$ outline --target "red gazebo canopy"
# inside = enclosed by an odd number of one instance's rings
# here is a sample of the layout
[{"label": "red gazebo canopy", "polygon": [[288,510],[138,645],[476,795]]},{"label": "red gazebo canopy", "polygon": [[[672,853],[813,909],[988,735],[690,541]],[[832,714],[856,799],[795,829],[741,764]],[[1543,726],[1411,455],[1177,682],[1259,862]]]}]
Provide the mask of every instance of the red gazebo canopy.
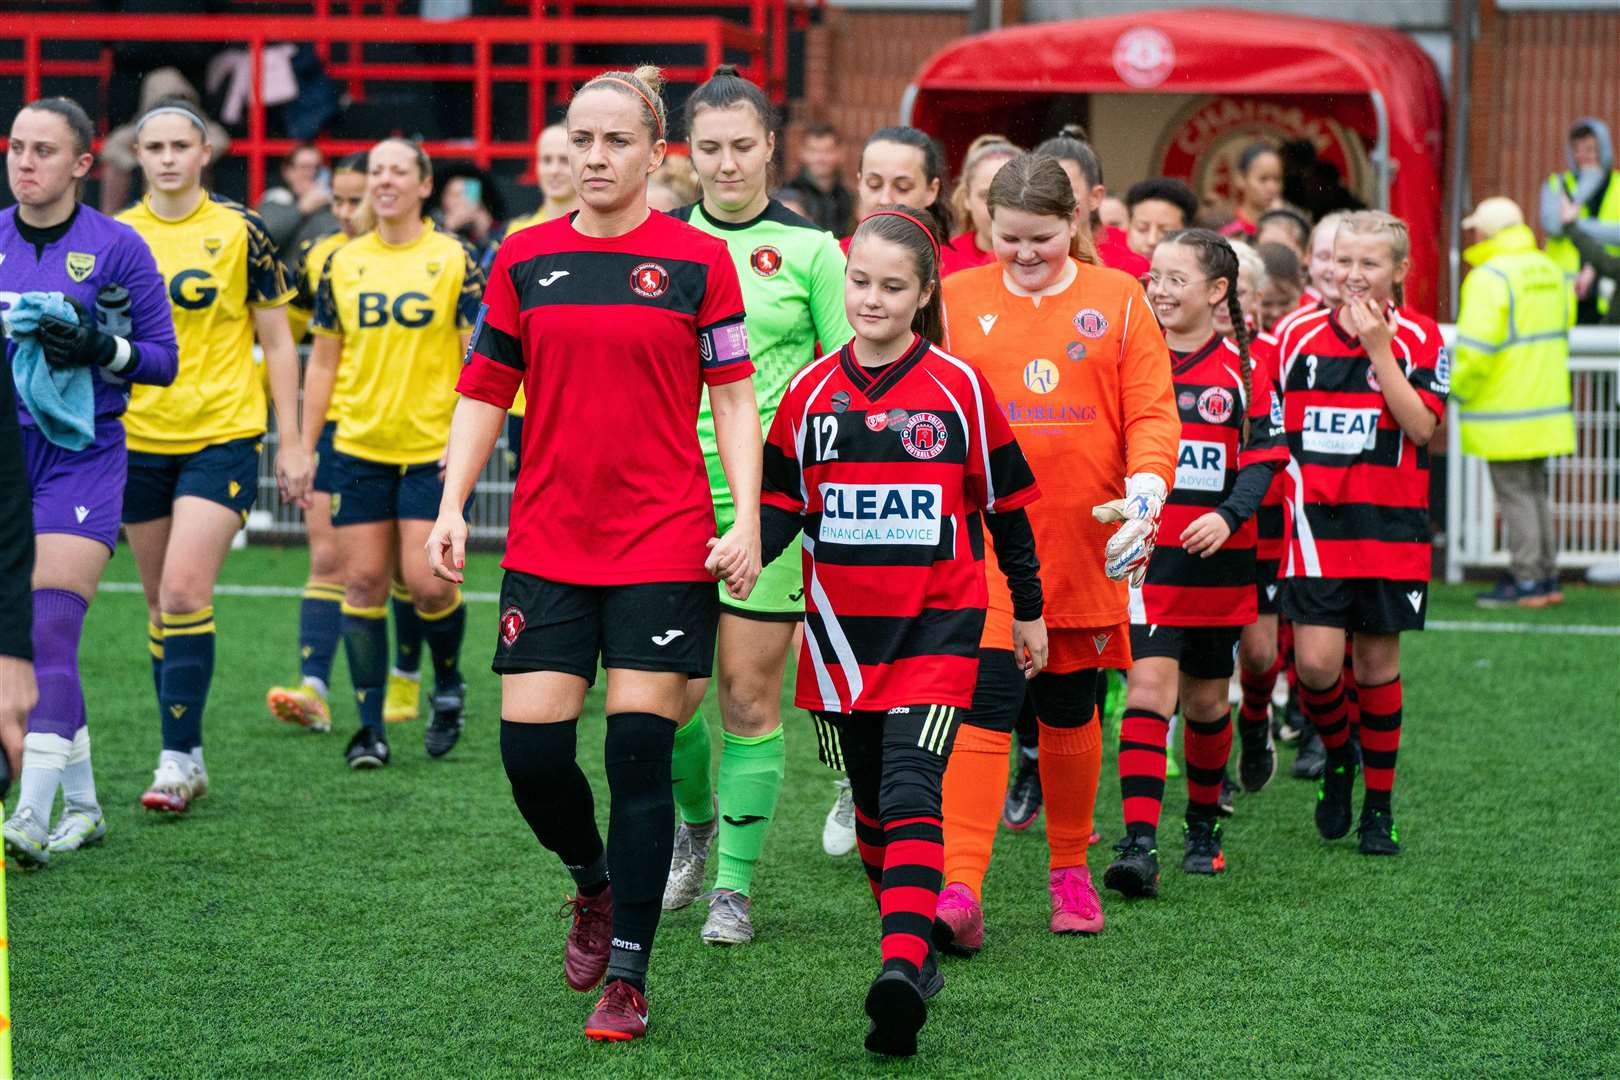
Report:
[{"label": "red gazebo canopy", "polygon": [[906,96],[907,122],[941,135],[955,156],[979,130],[1018,129],[1013,113],[1027,121],[1032,98],[1099,93],[1319,96],[1371,146],[1375,200],[1408,222],[1413,244],[1409,302],[1426,313],[1435,310],[1440,264],[1444,101],[1437,73],[1427,54],[1404,32],[1364,24],[1244,10],[1192,8],[1024,25],[963,38],[937,53],[922,66]]}]

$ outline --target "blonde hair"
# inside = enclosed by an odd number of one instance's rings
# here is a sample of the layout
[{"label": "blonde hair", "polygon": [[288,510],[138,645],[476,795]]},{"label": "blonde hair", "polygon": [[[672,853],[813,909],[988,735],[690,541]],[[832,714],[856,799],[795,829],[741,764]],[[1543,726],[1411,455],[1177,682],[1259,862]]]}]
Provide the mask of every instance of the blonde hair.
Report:
[{"label": "blonde hair", "polygon": [[1256,291],[1263,290],[1268,280],[1264,260],[1252,246],[1236,238],[1228,238],[1229,244],[1237,256],[1240,275],[1246,272],[1251,275]]},{"label": "blonde hair", "polygon": [[[1387,237],[1390,246],[1392,263],[1397,267],[1409,258],[1410,242],[1408,230],[1404,221],[1396,216],[1380,210],[1363,210],[1346,213],[1340,222],[1339,231],[1362,236],[1382,235]],[[1402,282],[1396,281],[1393,290],[1393,297],[1397,306],[1404,306],[1404,290]]]},{"label": "blonde hair", "polygon": [[669,153],[650,178],[650,182],[661,184],[675,195],[683,206],[697,201],[701,194],[701,185],[696,169],[686,154]]},{"label": "blonde hair", "polygon": [[1075,219],[1078,205],[1067,173],[1055,158],[1025,152],[1017,154],[999,170],[991,185],[987,201],[993,218],[996,208],[1016,209],[1038,216],[1051,216],[1078,223],[1070,248],[1070,255],[1091,265],[1101,265],[1093,244],[1088,222]]},{"label": "blonde hair", "polygon": [[1335,234],[1349,211],[1335,211],[1322,217],[1312,229],[1310,237],[1310,247],[1314,248],[1316,239],[1325,231],[1331,231]]},{"label": "blonde hair", "polygon": [[968,148],[957,182],[950,199],[950,205],[956,220],[971,229],[972,221],[969,209],[969,193],[970,179],[978,165],[987,160],[997,157],[1012,158],[1023,152],[1022,148],[1013,143],[1004,135],[986,133],[975,138]]},{"label": "blonde hair", "polygon": [[651,140],[655,142],[668,137],[668,122],[667,109],[662,97],[664,78],[661,69],[654,65],[643,64],[630,71],[604,71],[585,83],[578,92],[599,88],[611,89],[637,101]]}]

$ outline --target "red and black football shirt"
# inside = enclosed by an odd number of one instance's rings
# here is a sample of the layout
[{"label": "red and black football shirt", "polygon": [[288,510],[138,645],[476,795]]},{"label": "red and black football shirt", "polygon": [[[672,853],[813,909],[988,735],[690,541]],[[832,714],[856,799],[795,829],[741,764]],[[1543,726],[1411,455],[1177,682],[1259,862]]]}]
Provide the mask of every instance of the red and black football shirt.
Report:
[{"label": "red and black football shirt", "polygon": [[[1283,510],[1286,470],[1279,467],[1266,493],[1256,516],[1256,560],[1266,566],[1280,563],[1283,554],[1285,527]],[[1258,393],[1263,388],[1270,393],[1280,393],[1275,388],[1278,367],[1277,340],[1272,334],[1263,332],[1254,336],[1249,345],[1255,366],[1252,382]],[[1280,416],[1276,425],[1278,437],[1282,438]],[[1286,465],[1286,452],[1282,459]],[[1273,584],[1268,580],[1261,584]]]},{"label": "red and black football shirt", "polygon": [[[1190,554],[1181,546],[1180,536],[1196,519],[1222,506],[1232,492],[1240,469],[1256,462],[1286,462],[1287,451],[1281,432],[1281,409],[1274,395],[1269,369],[1257,364],[1245,380],[1241,353],[1233,343],[1217,335],[1192,353],[1171,352],[1172,374],[1181,426],[1175,481],[1163,509],[1156,545],[1141,589],[1142,611],[1133,621],[1169,626],[1242,626],[1256,620],[1256,520],[1247,516],[1221,548],[1207,557]],[[1249,418],[1249,441],[1241,443],[1244,412]]]},{"label": "red and black football shirt", "polygon": [[977,657],[987,601],[982,511],[993,513],[1021,508],[1038,498],[1036,483],[986,380],[977,369],[918,338],[902,358],[880,369],[862,369],[848,346],[805,367],[788,386],[765,443],[763,503],[802,517],[806,618],[795,696],[799,707],[826,712],[879,711],[922,703],[969,707],[977,675]]},{"label": "red and black football shirt", "polygon": [[467,365],[458,383],[459,393],[507,409],[521,382],[528,402],[504,567],[571,584],[615,584],[708,579],[703,565],[716,522],[696,426],[702,387],[748,378],[753,373],[743,324],[744,308],[736,272],[724,242],[656,211],[621,237],[595,239],[573,229],[572,215],[517,232],[503,243],[495,260]]},{"label": "red and black football shirt", "polygon": [[[1426,580],[1430,575],[1429,453],[1408,439],[1388,408],[1370,360],[1358,339],[1341,324],[1336,312],[1321,309],[1281,323],[1278,347],[1285,428],[1290,454],[1286,515],[1287,537],[1281,577],[1376,578],[1399,581]],[[1409,382],[1436,417],[1443,416],[1450,372],[1437,324],[1423,315],[1391,306],[1398,323],[1392,349]]]}]

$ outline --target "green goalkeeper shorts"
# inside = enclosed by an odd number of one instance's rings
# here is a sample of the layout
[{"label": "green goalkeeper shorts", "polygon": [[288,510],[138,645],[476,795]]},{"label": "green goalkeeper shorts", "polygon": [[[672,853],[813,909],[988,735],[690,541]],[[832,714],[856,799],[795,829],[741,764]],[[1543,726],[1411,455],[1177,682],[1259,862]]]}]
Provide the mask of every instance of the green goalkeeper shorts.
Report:
[{"label": "green goalkeeper shorts", "polygon": [[739,601],[732,598],[722,582],[718,586],[722,611],[759,621],[798,622],[804,613],[801,538],[796,537],[780,556],[763,569],[748,599]]}]

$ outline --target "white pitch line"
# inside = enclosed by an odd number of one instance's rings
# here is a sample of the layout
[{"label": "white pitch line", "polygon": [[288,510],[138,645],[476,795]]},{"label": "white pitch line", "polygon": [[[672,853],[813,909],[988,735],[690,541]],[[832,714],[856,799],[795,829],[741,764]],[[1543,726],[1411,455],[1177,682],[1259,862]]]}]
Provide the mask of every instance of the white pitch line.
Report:
[{"label": "white pitch line", "polygon": [[[1426,629],[1447,632],[1516,633],[1591,636],[1620,636],[1620,625],[1609,625],[1451,620],[1428,620]],[[214,589],[214,595],[268,598],[297,598],[302,596],[302,587],[219,584]],[[112,593],[142,593],[139,583],[107,581],[101,583],[100,590]],[[499,602],[499,594],[494,592],[470,591],[463,594],[468,602],[493,603]]]},{"label": "white pitch line", "polygon": [[1425,625],[1428,630],[1503,633],[1559,634],[1593,636],[1620,636],[1620,626],[1613,626],[1586,624],[1557,624],[1471,621],[1463,620],[1428,620]]},{"label": "white pitch line", "polygon": [[[214,595],[221,596],[264,598],[302,598],[303,592],[302,587],[219,584],[214,587]],[[143,592],[141,584],[133,582],[103,581],[98,588],[102,592],[139,594]],[[499,593],[472,591],[463,593],[464,599],[471,602],[486,602],[495,603],[499,601]]]}]

